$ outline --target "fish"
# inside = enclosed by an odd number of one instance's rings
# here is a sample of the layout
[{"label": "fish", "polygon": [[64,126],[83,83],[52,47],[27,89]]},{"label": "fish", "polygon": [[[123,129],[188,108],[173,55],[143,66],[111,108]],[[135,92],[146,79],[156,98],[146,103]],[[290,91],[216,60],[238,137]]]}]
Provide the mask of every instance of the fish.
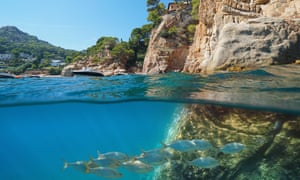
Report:
[{"label": "fish", "polygon": [[194,140],[190,140],[195,144],[195,150],[199,150],[202,151],[207,150],[211,148],[212,148],[212,147],[211,143],[206,140],[200,139],[192,139]]},{"label": "fish", "polygon": [[129,160],[129,159],[128,155],[125,154],[121,152],[114,152],[100,153],[98,150],[98,158],[106,158],[118,160],[120,162],[124,162]]},{"label": "fish", "polygon": [[154,170],[153,166],[146,164],[139,160],[131,159],[133,160],[126,161],[128,162],[123,162],[121,166],[122,167],[123,167],[129,171],[136,173],[146,173],[150,172]]},{"label": "fish", "polygon": [[118,160],[109,158],[101,157],[97,157],[99,158],[91,159],[89,163],[91,164],[95,164],[102,167],[106,167],[115,168],[119,166],[120,164],[120,162]]},{"label": "fish", "polygon": [[213,168],[218,166],[219,164],[217,160],[209,156],[207,157],[201,157],[189,162],[190,165],[196,166],[202,168]]},{"label": "fish", "polygon": [[82,161],[71,162],[69,163],[65,161],[64,163],[64,167],[62,168],[66,169],[70,167],[72,167],[72,168],[77,170],[81,172],[87,173],[88,171],[89,166],[88,168],[88,162]]},{"label": "fish", "polygon": [[221,148],[220,147],[220,151],[224,153],[225,154],[230,154],[237,153],[241,151],[245,148],[245,145],[241,144],[242,143],[232,142],[234,143],[230,143],[225,145]]},{"label": "fish", "polygon": [[164,144],[162,145],[166,148],[170,148],[173,149],[177,151],[184,152],[194,151],[196,146],[196,145],[193,141],[189,140],[177,140],[169,144]]},{"label": "fish", "polygon": [[139,156],[135,157],[135,159],[142,161],[144,163],[152,165],[160,165],[168,161],[169,158],[171,158],[172,154],[168,151],[165,149],[152,149],[154,150],[145,151]]},{"label": "fish", "polygon": [[121,173],[116,170],[112,168],[106,167],[98,167],[94,168],[90,168],[89,171],[90,174],[94,174],[100,177],[105,178],[113,179],[117,178],[121,178],[123,176],[122,173]]}]

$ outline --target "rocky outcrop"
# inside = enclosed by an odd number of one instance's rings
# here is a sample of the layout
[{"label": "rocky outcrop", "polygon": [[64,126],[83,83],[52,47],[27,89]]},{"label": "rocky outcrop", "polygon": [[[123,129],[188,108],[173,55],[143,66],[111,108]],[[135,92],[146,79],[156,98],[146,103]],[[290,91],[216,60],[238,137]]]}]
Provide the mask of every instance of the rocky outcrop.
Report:
[{"label": "rocky outcrop", "polygon": [[275,64],[284,64],[291,63],[300,57],[300,53],[299,49],[300,45],[300,12],[299,10],[300,2],[295,0],[275,0],[271,1],[265,0],[238,0],[208,1],[203,0],[199,9],[199,14],[200,22],[196,29],[195,37],[185,64],[184,71],[192,73],[208,73],[217,70],[232,70],[236,69],[240,70]]},{"label": "rocky outcrop", "polygon": [[[174,134],[169,141],[180,139],[207,139],[214,147],[208,151],[200,151],[184,153],[177,152],[174,159],[160,169],[160,173],[156,175],[156,179],[188,180],[197,179],[298,179],[300,176],[300,169],[299,165],[300,161],[300,138],[299,134],[300,128],[300,117],[276,113],[225,107],[210,105],[189,105],[183,111],[181,119],[177,122],[174,128]],[[196,158],[211,156],[218,160],[219,166],[209,169],[205,169],[190,165],[186,163]],[[238,142],[245,145],[245,149],[239,153],[231,154],[224,154],[218,150],[225,144],[232,142]]]},{"label": "rocky outcrop", "polygon": [[[87,70],[99,72],[105,75],[106,76],[115,75],[125,73],[129,72],[128,71],[125,66],[125,65],[119,62],[114,62],[113,59],[107,59],[101,62],[96,62],[92,59],[86,58],[88,59],[80,60],[70,64],[63,69],[61,74],[63,75],[61,76],[71,76],[73,75],[72,71],[77,70]],[[137,70],[132,70],[135,71]]]},{"label": "rocky outcrop", "polygon": [[[174,39],[169,39],[157,38],[157,34],[163,30],[162,26],[166,26],[166,21],[163,21],[160,27],[153,31],[150,43],[144,63],[143,71],[146,73],[154,73],[177,70],[192,73],[209,73],[218,70],[240,70],[275,64],[284,64],[291,63],[300,58],[300,1],[295,0],[215,0],[202,0],[199,9],[199,24],[197,25],[192,45],[184,47],[178,46],[178,41],[174,44]],[[176,57],[171,55],[175,49],[180,56]],[[175,69],[174,64],[178,64]],[[182,50],[176,48],[181,47]]]},{"label": "rocky outcrop", "polygon": [[162,22],[157,28],[152,31],[150,40],[147,52],[144,60],[143,71],[145,73],[152,74],[165,72],[172,71],[181,71],[184,66],[185,60],[189,52],[189,48],[191,41],[188,39],[191,39],[191,34],[186,31],[188,25],[194,21],[190,15],[190,6],[188,6],[184,9],[179,9],[176,13],[166,14],[163,18]]}]

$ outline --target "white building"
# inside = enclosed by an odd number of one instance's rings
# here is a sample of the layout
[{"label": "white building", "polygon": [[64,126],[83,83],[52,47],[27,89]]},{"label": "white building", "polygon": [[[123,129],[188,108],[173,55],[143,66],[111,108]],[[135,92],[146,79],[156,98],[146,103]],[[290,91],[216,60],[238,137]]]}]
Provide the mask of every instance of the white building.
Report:
[{"label": "white building", "polygon": [[54,67],[63,66],[67,64],[61,60],[51,60],[51,61],[50,65]]},{"label": "white building", "polygon": [[13,57],[13,55],[11,54],[0,54],[0,60],[4,61],[8,61],[12,59]]}]

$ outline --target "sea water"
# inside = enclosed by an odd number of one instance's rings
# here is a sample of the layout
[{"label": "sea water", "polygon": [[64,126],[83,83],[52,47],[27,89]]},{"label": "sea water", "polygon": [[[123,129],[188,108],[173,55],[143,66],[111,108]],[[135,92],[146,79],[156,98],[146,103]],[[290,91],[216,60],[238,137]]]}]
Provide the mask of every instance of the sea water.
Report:
[{"label": "sea water", "polygon": [[[102,179],[94,175],[82,173],[71,168],[64,169],[64,162],[87,161],[97,156],[97,151],[102,153],[116,151],[125,153],[130,157],[135,157],[143,151],[162,147],[162,143],[171,135],[170,131],[182,114],[182,108],[188,104],[210,104],[228,107],[235,107],[261,111],[268,111],[294,115],[300,115],[300,66],[280,66],[239,73],[221,73],[205,76],[176,73],[149,76],[141,75],[133,75],[106,77],[37,78],[9,79],[0,79],[0,179],[29,179],[33,180],[42,179]],[[139,174],[120,169],[123,174],[122,179],[153,179],[155,171],[151,173]]]}]

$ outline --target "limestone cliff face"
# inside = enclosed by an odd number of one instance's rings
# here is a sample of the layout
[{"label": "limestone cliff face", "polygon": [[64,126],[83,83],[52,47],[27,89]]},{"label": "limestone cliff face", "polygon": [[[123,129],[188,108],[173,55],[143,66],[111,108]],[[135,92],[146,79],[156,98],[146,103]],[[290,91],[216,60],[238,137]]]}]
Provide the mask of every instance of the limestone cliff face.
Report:
[{"label": "limestone cliff face", "polygon": [[[146,73],[153,73],[176,70],[176,69],[191,73],[208,73],[217,70],[239,70],[252,68],[274,64],[282,64],[291,63],[300,58],[300,0],[294,0],[202,0],[199,9],[199,23],[196,28],[193,42],[191,46],[175,48],[170,46],[170,40],[163,39],[156,36],[162,28],[156,29],[152,35],[143,70]],[[168,53],[164,54],[161,49],[171,49]],[[179,56],[174,56],[173,51],[181,55]],[[165,20],[160,26],[165,26]],[[173,64],[179,65],[174,68]]]},{"label": "limestone cliff face", "polygon": [[164,15],[161,24],[157,28],[152,31],[150,40],[147,52],[145,58],[143,68],[144,73],[152,74],[170,71],[181,71],[184,66],[185,60],[189,52],[189,47],[191,43],[189,39],[193,38],[188,36],[192,35],[186,32],[187,27],[193,20],[189,13],[190,10],[188,6],[186,9],[182,9],[175,13]]},{"label": "limestone cliff face", "polygon": [[198,72],[211,72],[215,70],[224,70],[245,69],[274,64],[282,64],[291,63],[300,57],[299,48],[300,50],[300,9],[300,1],[294,0],[232,0],[214,1],[202,0],[199,9],[199,16],[200,22],[196,30],[195,37],[185,64],[184,71],[193,73]]}]

